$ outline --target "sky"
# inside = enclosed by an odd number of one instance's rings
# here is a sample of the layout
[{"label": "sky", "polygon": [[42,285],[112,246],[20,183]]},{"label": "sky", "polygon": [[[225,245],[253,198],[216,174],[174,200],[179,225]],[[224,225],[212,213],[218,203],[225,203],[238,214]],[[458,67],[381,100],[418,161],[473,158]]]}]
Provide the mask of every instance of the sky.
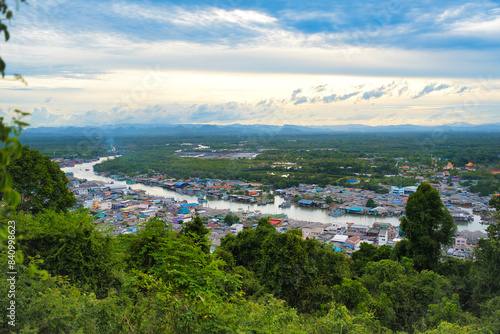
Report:
[{"label": "sky", "polygon": [[[11,37],[7,43],[0,41],[0,55],[7,64],[6,79],[0,81],[0,116],[9,117],[15,107],[32,113],[26,120],[32,127],[51,126],[81,126],[129,123],[152,124],[201,124],[338,125],[345,124],[390,125],[402,124],[435,125],[458,123],[500,123],[500,3],[492,1],[418,1],[402,0],[374,1],[262,0],[105,1],[28,0],[28,4],[20,3],[9,25]],[[17,73],[22,74],[27,85],[8,76]]]}]

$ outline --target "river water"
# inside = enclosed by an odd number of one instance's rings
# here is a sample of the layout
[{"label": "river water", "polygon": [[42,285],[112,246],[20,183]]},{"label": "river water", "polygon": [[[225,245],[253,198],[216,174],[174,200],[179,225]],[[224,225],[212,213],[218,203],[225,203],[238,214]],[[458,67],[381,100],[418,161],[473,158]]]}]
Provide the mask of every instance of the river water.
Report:
[{"label": "river water", "polygon": [[[221,200],[210,199],[205,203],[200,203],[200,206],[206,206],[219,209],[227,209],[233,211],[249,210],[253,211],[258,210],[265,214],[286,214],[289,218],[299,220],[326,223],[331,223],[335,222],[344,223],[351,222],[355,224],[366,225],[371,225],[376,222],[390,223],[393,225],[399,225],[399,219],[395,217],[379,217],[360,215],[344,215],[335,217],[328,215],[328,210],[316,209],[311,209],[294,206],[287,208],[280,208],[279,205],[285,201],[282,197],[276,195],[274,204],[260,205],[254,204],[233,202]],[[61,168],[65,172],[73,172],[74,176],[81,179],[86,179],[90,181],[102,181],[108,183],[113,182],[116,184],[121,184],[126,185],[126,181],[117,181],[110,178],[97,175],[93,170],[93,166],[98,163],[115,157],[102,158],[97,162],[88,163],[76,165],[73,167]],[[185,200],[189,202],[197,202],[197,197],[178,193],[170,190],[159,187],[140,184],[127,185],[133,189],[140,189],[145,190],[147,194],[167,198],[172,197],[178,200]],[[458,230],[476,230],[485,231],[486,226],[479,223],[480,217],[474,214],[474,220],[467,224],[458,224]],[[464,209],[470,212],[472,209]]]}]

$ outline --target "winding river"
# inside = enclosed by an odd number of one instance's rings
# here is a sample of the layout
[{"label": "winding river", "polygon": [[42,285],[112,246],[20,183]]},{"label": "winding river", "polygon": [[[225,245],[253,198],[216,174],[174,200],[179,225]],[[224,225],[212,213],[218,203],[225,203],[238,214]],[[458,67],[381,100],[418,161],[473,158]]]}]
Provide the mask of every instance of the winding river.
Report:
[{"label": "winding river", "polygon": [[[335,217],[328,215],[328,210],[316,209],[310,209],[294,206],[287,208],[280,208],[279,205],[285,201],[282,197],[276,196],[274,204],[262,205],[226,201],[222,200],[208,199],[208,202],[199,204],[202,206],[206,206],[219,209],[227,209],[231,211],[246,210],[259,210],[263,213],[268,214],[286,214],[289,218],[299,220],[326,223],[340,222],[343,223],[350,222],[362,225],[371,225],[375,222],[381,222],[390,223],[393,225],[399,225],[399,220],[395,217],[379,217],[360,215],[344,215]],[[113,182],[116,184],[121,184],[126,185],[126,181],[117,181],[110,178],[97,175],[93,170],[93,166],[98,163],[115,157],[105,157],[96,162],[81,164],[61,169],[65,172],[73,172],[74,176],[81,179],[86,179],[90,181],[102,181],[108,183]],[[178,200],[186,200],[190,202],[197,202],[197,197],[178,193],[170,190],[155,186],[150,186],[142,184],[127,185],[133,189],[141,189],[146,191],[150,195],[165,197],[172,197]],[[485,231],[486,226],[479,223],[480,217],[474,214],[474,220],[470,223],[458,225],[458,230],[476,230]],[[472,209],[464,209],[470,211]]]}]

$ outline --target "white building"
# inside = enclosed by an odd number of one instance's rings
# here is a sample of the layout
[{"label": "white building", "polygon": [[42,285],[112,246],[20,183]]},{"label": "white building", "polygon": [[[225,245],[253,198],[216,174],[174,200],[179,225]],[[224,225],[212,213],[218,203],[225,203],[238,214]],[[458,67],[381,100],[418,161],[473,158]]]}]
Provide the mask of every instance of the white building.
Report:
[{"label": "white building", "polygon": [[233,224],[230,229],[230,232],[236,234],[242,231],[243,231],[243,224]]}]

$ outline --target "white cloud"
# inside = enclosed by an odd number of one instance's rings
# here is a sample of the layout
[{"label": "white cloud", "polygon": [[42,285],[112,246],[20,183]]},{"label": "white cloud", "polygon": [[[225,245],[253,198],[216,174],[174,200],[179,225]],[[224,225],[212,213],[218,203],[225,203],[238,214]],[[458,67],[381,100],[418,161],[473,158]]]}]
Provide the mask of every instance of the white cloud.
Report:
[{"label": "white cloud", "polygon": [[500,15],[485,21],[484,18],[478,17],[474,19],[470,20],[466,20],[457,22],[451,25],[450,31],[453,33],[465,35],[471,35],[481,37],[493,37],[498,38],[500,31]]},{"label": "white cloud", "polygon": [[148,8],[134,4],[122,4],[113,4],[112,10],[119,15],[133,19],[138,18],[160,22],[166,22],[183,26],[211,26],[221,24],[231,24],[240,25],[246,27],[250,27],[256,24],[264,24],[265,25],[275,23],[277,19],[262,13],[254,11],[237,9],[231,10],[226,10],[213,7],[203,8],[199,8],[195,10],[187,10],[181,7],[175,6]]}]

